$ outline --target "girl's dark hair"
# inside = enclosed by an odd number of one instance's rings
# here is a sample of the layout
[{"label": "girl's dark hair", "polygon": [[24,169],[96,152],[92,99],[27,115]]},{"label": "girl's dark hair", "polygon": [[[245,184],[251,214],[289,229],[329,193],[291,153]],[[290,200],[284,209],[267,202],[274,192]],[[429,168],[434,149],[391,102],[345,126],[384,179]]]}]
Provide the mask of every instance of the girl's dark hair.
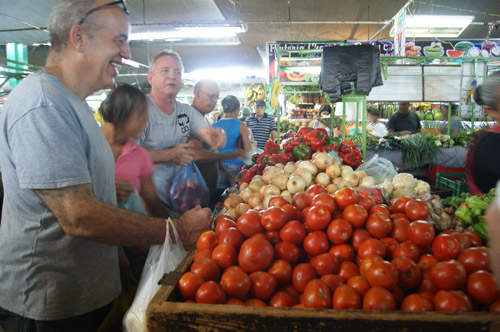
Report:
[{"label": "girl's dark hair", "polygon": [[236,109],[240,108],[240,103],[238,99],[235,96],[231,95],[227,95],[221,102],[221,104],[223,108],[223,112],[226,113],[231,113],[235,111]]},{"label": "girl's dark hair", "polygon": [[326,111],[331,114],[332,110],[332,107],[328,104],[324,104],[320,107],[319,112],[320,115],[323,111]]},{"label": "girl's dark hair", "polygon": [[111,91],[99,107],[99,112],[102,116],[104,121],[112,124],[117,127],[125,123],[130,117],[134,113],[141,115],[147,112],[148,103],[145,94],[138,89],[130,85],[124,84]]}]

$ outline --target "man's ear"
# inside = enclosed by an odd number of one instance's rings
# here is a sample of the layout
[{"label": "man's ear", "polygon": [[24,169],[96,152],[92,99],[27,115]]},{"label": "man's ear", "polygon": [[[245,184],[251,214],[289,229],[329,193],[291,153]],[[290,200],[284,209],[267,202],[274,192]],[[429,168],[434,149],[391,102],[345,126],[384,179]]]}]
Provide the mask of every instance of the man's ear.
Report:
[{"label": "man's ear", "polygon": [[152,76],[150,72],[148,72],[147,75],[147,79],[149,84],[151,85],[152,83]]},{"label": "man's ear", "polygon": [[500,116],[499,112],[492,107],[484,105],[484,111],[490,116],[497,121],[500,120]]},{"label": "man's ear", "polygon": [[68,40],[68,44],[74,47],[78,52],[82,52],[83,48],[86,44],[88,37],[88,36],[84,30],[80,25],[73,25],[70,30],[69,33]]}]

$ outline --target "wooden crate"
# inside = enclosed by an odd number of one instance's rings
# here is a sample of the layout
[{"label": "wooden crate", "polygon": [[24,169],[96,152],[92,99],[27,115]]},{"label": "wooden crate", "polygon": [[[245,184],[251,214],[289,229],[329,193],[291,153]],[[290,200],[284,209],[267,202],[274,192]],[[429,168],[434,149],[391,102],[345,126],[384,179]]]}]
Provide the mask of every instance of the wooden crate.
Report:
[{"label": "wooden crate", "polygon": [[162,280],[162,285],[148,307],[147,311],[148,323],[148,331],[154,332],[167,331],[283,331],[326,331],[330,332],[351,331],[410,332],[414,331],[429,332],[450,332],[500,331],[500,314],[485,312],[455,313],[428,312],[424,313],[413,313],[398,311],[335,310],[322,309],[282,308],[199,304],[179,302],[181,298],[177,286],[178,280],[191,264],[195,252],[193,248],[176,269]]}]

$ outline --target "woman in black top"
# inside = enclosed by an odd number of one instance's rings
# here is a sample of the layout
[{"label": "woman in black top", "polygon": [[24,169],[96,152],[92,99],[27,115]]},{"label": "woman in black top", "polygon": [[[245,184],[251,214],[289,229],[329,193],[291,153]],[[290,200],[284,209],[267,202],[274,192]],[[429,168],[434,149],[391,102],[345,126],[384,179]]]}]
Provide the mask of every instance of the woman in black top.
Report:
[{"label": "woman in black top", "polygon": [[490,189],[495,187],[500,178],[500,72],[496,72],[484,80],[483,84],[477,88],[474,94],[474,99],[477,104],[483,106],[485,111],[496,121],[495,125],[483,132],[475,141],[469,150],[467,159],[466,174],[467,184],[471,193],[476,194],[487,193]]}]

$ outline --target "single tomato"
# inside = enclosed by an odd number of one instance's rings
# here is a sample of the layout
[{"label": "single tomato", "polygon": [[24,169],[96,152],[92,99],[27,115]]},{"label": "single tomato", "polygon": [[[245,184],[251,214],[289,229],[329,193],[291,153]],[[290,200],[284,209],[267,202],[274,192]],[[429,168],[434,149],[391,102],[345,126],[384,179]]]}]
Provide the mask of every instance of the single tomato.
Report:
[{"label": "single tomato", "polygon": [[292,273],[293,269],[291,264],[290,263],[286,261],[281,259],[276,259],[271,265],[268,269],[267,272],[273,276],[275,277],[279,284],[284,285],[288,284],[291,280]]},{"label": "single tomato", "polygon": [[286,223],[281,229],[279,233],[281,240],[290,242],[296,245],[301,245],[306,235],[306,230],[304,226],[300,221],[293,220]]},{"label": "single tomato", "polygon": [[358,228],[363,226],[368,217],[368,213],[366,209],[360,205],[356,204],[350,204],[344,208],[343,213],[343,218],[351,223],[352,227],[354,228]]},{"label": "single tomato", "polygon": [[221,275],[220,285],[225,292],[227,296],[234,298],[241,298],[245,296],[249,292],[251,285],[251,281],[248,275],[244,272],[240,270],[232,270],[226,271]]},{"label": "single tomato", "polygon": [[202,278],[196,274],[192,272],[188,271],[182,275],[178,282],[178,287],[181,294],[186,300],[194,300],[196,293],[198,289],[204,282]]},{"label": "single tomato", "polygon": [[273,207],[270,207],[262,212],[261,223],[262,227],[263,227],[267,230],[278,230],[287,222],[287,217],[283,209],[274,205]]},{"label": "single tomato", "polygon": [[231,245],[223,243],[214,248],[211,259],[214,261],[223,269],[232,265],[236,264],[238,255],[235,249]]},{"label": "single tomato", "polygon": [[411,221],[421,220],[425,220],[428,218],[429,214],[429,209],[426,202],[416,199],[412,199],[405,204],[405,213]]},{"label": "single tomato", "polygon": [[390,289],[396,285],[398,281],[398,271],[394,265],[387,261],[377,261],[372,263],[368,270],[366,274],[366,278],[372,287],[378,286]]},{"label": "single tomato", "polygon": [[376,286],[369,289],[363,298],[362,308],[365,310],[395,310],[397,306],[396,307],[396,302],[393,294],[388,290],[382,287]]},{"label": "single tomato", "polygon": [[412,222],[411,222],[407,230],[407,235],[408,239],[418,246],[426,246],[432,243],[435,237],[434,226],[430,223],[426,221],[422,220],[417,220]]},{"label": "single tomato", "polygon": [[336,203],[340,208],[340,209],[344,209],[346,207],[351,204],[355,204],[359,201],[359,197],[358,193],[351,188],[350,187],[346,187],[341,189],[340,189],[335,192],[334,196]]},{"label": "single tomato", "polygon": [[331,220],[331,214],[327,207],[321,206],[312,206],[308,212],[306,216],[305,223],[311,230],[318,231],[326,229]]},{"label": "single tomato", "polygon": [[292,205],[296,207],[299,211],[301,211],[307,207],[307,205],[305,201],[305,192],[298,192],[292,196]]},{"label": "single tomato", "polygon": [[312,205],[312,201],[315,196],[321,193],[326,193],[328,194],[327,190],[321,185],[317,184],[313,184],[306,190],[304,199],[307,206],[311,206]]},{"label": "single tomato", "polygon": [[490,271],[490,260],[489,256],[485,251],[478,247],[472,247],[464,250],[460,253],[457,259],[464,267],[468,275],[469,274],[479,270]]},{"label": "single tomato", "polygon": [[196,247],[198,250],[205,249],[213,249],[217,246],[218,242],[217,241],[217,237],[214,231],[210,230],[203,232],[198,239],[196,243]]},{"label": "single tomato", "polygon": [[327,309],[332,307],[332,297],[331,292],[328,286],[324,282],[319,279],[311,279],[306,285],[303,294],[302,302],[305,308],[322,308]]},{"label": "single tomato", "polygon": [[374,238],[370,238],[362,242],[358,249],[358,255],[361,259],[366,257],[370,255],[377,255],[381,257],[385,257],[386,253],[386,248],[383,242],[379,240]]},{"label": "single tomato", "polygon": [[303,242],[303,247],[306,253],[311,256],[316,256],[327,252],[329,248],[329,244],[327,235],[324,231],[316,230],[306,235]]},{"label": "single tomato", "polygon": [[327,193],[320,193],[318,194],[312,198],[311,205],[314,206],[322,206],[328,209],[330,213],[334,213],[334,212],[336,208],[335,200],[333,196]]},{"label": "single tomato", "polygon": [[355,252],[353,247],[350,244],[344,243],[345,244],[333,245],[330,247],[329,252],[333,254],[339,258],[341,262],[346,261],[353,261],[355,256]]},{"label": "single tomato", "polygon": [[335,219],[331,221],[327,228],[327,235],[330,241],[334,244],[339,244],[346,243],[350,239],[353,231],[351,223],[344,219]]},{"label": "single tomato", "polygon": [[479,270],[472,273],[468,276],[466,284],[466,290],[470,297],[479,303],[485,305],[491,304],[499,299],[500,295],[499,289],[491,272],[483,271]]},{"label": "single tomato", "polygon": [[340,266],[340,258],[329,252],[325,252],[327,253],[320,254],[311,258],[309,262],[310,262],[313,267],[318,275],[321,276],[328,274],[334,274],[338,273]]},{"label": "single tomato", "polygon": [[249,293],[250,296],[261,300],[266,300],[270,299],[272,295],[273,295],[277,288],[278,283],[275,277],[268,273],[264,271],[256,271],[249,275],[251,281],[251,285]]},{"label": "single tomato", "polygon": [[341,285],[334,290],[333,297],[333,309],[357,309],[361,308],[361,297],[359,293],[353,287],[346,285]]},{"label": "single tomato", "polygon": [[296,245],[287,241],[282,241],[277,243],[274,247],[275,253],[276,258],[285,260],[286,261],[293,265],[295,265],[299,258],[301,253],[300,248]]},{"label": "single tomato", "polygon": [[432,254],[438,259],[442,261],[456,258],[460,252],[460,248],[457,241],[453,236],[449,234],[444,234],[442,233],[436,236],[432,244]]},{"label": "single tomato", "polygon": [[405,197],[401,197],[394,200],[394,201],[391,205],[391,213],[405,213],[405,206],[407,202],[411,200],[411,198]]},{"label": "single tomato", "polygon": [[240,216],[237,220],[236,227],[241,233],[244,237],[250,237],[255,234],[263,232],[264,228],[262,227],[261,220],[261,214],[254,210],[248,210]]},{"label": "single tomato", "polygon": [[195,296],[196,300],[196,303],[215,304],[221,304],[225,303],[226,295],[224,291],[218,283],[214,281],[206,281],[199,287],[197,291]]},{"label": "single tomato", "polygon": [[293,268],[292,279],[292,283],[294,287],[298,292],[303,293],[304,290],[308,282],[313,279],[317,278],[317,275],[311,263],[301,263],[297,265]]},{"label": "single tomato", "polygon": [[272,307],[285,308],[289,308],[294,306],[297,304],[297,300],[292,296],[286,292],[284,291],[277,291],[272,297],[269,302],[269,306]]},{"label": "single tomato", "polygon": [[365,226],[368,232],[374,237],[378,239],[388,236],[391,232],[393,228],[393,223],[390,218],[386,216],[379,213],[372,213],[368,218],[366,222]]},{"label": "single tomato", "polygon": [[459,261],[451,260],[447,261],[442,261],[434,265],[430,270],[430,277],[433,284],[440,290],[457,290],[461,288],[465,284],[467,276],[465,269]]},{"label": "single tomato", "polygon": [[274,254],[274,250],[270,242],[261,238],[253,237],[245,240],[241,246],[238,257],[238,263],[247,273],[251,273],[255,271],[264,270],[271,264]]}]

